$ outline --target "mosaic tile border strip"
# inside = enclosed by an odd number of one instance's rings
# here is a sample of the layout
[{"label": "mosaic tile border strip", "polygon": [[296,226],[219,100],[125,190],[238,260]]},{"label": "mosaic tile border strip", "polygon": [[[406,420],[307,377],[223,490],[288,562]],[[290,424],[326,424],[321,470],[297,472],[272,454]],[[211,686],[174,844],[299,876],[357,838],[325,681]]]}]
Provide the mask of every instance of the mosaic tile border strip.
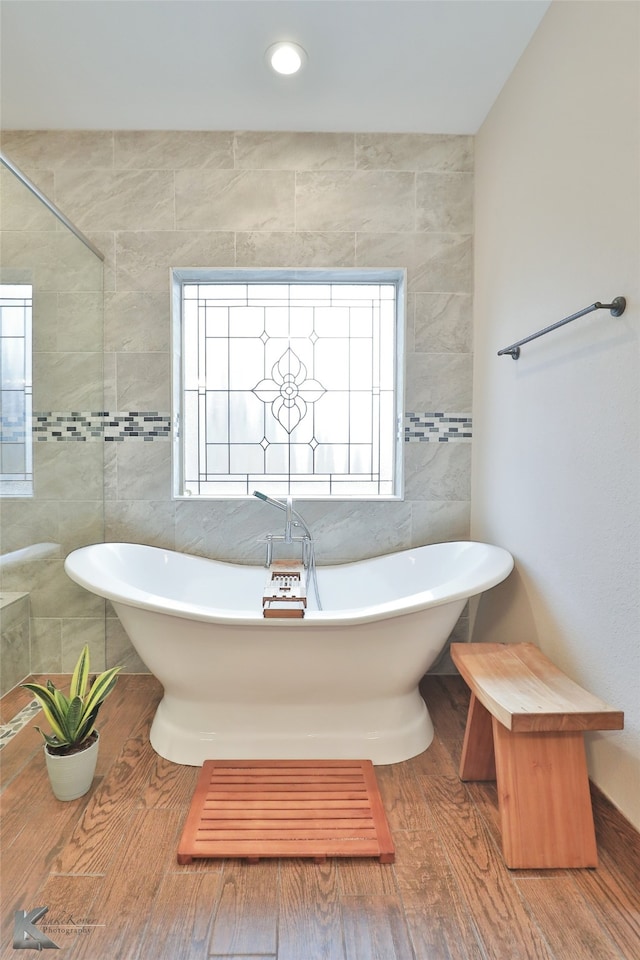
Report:
[{"label": "mosaic tile border strip", "polygon": [[472,419],[470,414],[446,414],[442,412],[420,414],[416,413],[405,413],[405,421],[404,438],[405,442],[454,442],[458,441],[471,442],[472,436]]},{"label": "mosaic tile border strip", "polygon": [[17,713],[12,720],[7,723],[0,725],[0,751],[40,712],[41,708],[37,700],[34,699]]},{"label": "mosaic tile border strip", "polygon": [[156,411],[96,412],[72,412],[67,413],[57,412],[40,412],[33,415],[33,436],[38,441],[83,441],[102,440],[110,442],[119,442],[128,439],[157,440],[170,438],[171,428],[171,418],[169,414]]},{"label": "mosaic tile border strip", "polygon": [[[57,412],[40,412],[33,415],[32,430],[35,441],[91,441],[120,442],[131,439],[141,439],[145,441],[165,440],[171,438],[171,414],[154,411],[132,411],[112,413],[108,411],[88,412],[72,412],[67,413]],[[404,416],[404,433],[403,438],[405,442],[431,442],[472,441],[472,419],[470,414],[437,412],[423,413],[407,412]],[[0,424],[0,440],[15,442],[20,439],[24,442],[24,431],[20,436],[12,434],[16,426],[3,420]]]},{"label": "mosaic tile border strip", "polygon": [[130,439],[142,439],[148,441],[155,440],[170,439],[171,433],[171,415],[158,412],[134,412],[125,413],[105,414],[104,429],[104,441],[118,442]]},{"label": "mosaic tile border strip", "polygon": [[32,433],[35,441],[52,440],[76,440],[101,439],[103,435],[103,423],[104,413],[100,412],[92,413],[81,413],[72,411],[68,413],[42,412],[35,413],[32,418]]}]

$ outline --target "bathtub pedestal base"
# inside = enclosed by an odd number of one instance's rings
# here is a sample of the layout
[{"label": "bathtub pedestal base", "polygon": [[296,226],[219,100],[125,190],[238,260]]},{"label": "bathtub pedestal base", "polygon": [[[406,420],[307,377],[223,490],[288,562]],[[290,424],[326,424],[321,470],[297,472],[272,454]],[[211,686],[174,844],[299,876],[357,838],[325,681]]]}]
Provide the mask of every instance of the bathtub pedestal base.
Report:
[{"label": "bathtub pedestal base", "polygon": [[309,705],[305,704],[273,705],[204,704],[188,703],[165,695],[158,708],[150,732],[150,744],[160,756],[175,763],[198,766],[210,759],[266,760],[271,759],[350,759],[354,757],[371,760],[376,765],[400,762],[422,753],[432,742],[434,730],[424,701],[417,691],[385,703],[379,701],[350,704]]}]

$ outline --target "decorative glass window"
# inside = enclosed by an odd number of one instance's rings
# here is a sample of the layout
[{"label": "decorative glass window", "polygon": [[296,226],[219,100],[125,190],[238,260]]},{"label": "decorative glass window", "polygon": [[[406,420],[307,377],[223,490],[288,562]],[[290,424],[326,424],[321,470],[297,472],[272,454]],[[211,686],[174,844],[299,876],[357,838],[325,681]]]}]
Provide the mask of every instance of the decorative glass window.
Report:
[{"label": "decorative glass window", "polygon": [[1,496],[33,496],[32,440],[31,436],[32,404],[32,286],[28,284],[0,284],[0,368],[1,372],[0,490]]},{"label": "decorative glass window", "polygon": [[401,496],[400,437],[402,394],[403,271],[175,271],[174,276],[175,483],[176,496],[229,497],[250,495],[256,487],[274,496],[388,498]]}]

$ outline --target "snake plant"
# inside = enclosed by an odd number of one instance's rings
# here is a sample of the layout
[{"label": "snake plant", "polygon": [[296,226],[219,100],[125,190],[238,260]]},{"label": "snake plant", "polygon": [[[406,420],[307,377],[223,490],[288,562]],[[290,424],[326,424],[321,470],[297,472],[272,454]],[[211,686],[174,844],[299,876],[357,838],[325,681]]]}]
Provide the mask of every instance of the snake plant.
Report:
[{"label": "snake plant", "polygon": [[62,754],[72,752],[83,744],[94,733],[96,717],[102,704],[115,685],[120,667],[113,667],[97,676],[90,686],[89,675],[89,647],[85,645],[75,666],[68,697],[55,687],[51,680],[47,680],[46,685],[28,682],[20,685],[32,693],[38,701],[51,728],[53,734],[48,734],[36,727],[49,749],[57,754]]}]

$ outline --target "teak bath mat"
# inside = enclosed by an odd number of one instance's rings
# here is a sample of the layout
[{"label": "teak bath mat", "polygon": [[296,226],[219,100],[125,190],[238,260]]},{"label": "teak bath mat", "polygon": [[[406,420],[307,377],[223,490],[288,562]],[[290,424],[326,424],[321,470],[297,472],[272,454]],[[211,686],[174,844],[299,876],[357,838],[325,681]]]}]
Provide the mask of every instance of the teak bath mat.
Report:
[{"label": "teak bath mat", "polygon": [[188,864],[195,858],[218,858],[241,857],[253,862],[262,858],[285,857],[310,857],[321,863],[328,857],[377,857],[381,863],[393,863],[394,849],[371,760],[208,760],[202,768],[178,849],[178,864]]}]

